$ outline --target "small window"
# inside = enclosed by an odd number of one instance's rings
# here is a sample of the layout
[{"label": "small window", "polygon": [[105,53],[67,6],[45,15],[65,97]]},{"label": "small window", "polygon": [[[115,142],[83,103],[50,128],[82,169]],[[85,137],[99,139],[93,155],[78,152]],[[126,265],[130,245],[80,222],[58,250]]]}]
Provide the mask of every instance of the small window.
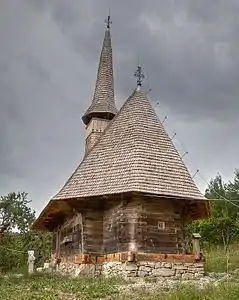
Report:
[{"label": "small window", "polygon": [[165,222],[159,221],[158,222],[158,229],[160,230],[164,230],[165,228]]}]

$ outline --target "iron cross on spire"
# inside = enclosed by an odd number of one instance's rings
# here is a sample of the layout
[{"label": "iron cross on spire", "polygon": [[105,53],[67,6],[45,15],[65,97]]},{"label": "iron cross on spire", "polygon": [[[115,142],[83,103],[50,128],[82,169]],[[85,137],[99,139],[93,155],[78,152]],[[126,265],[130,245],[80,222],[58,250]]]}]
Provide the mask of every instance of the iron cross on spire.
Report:
[{"label": "iron cross on spire", "polygon": [[142,85],[142,80],[143,80],[145,76],[142,70],[142,67],[138,65],[137,68],[137,69],[134,75],[137,79],[137,89],[141,89],[140,88]]},{"label": "iron cross on spire", "polygon": [[107,25],[107,29],[110,29],[110,27],[112,23],[110,15],[110,13],[105,21],[106,25]]}]

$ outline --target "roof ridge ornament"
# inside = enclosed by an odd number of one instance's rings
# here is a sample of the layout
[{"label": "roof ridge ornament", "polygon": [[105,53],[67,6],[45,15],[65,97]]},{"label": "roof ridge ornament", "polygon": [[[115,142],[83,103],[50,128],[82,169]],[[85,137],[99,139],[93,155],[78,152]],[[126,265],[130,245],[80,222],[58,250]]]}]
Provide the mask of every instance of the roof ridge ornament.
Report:
[{"label": "roof ridge ornament", "polygon": [[109,30],[111,26],[112,22],[111,20],[110,11],[109,14],[106,20],[105,21],[105,22],[107,26],[107,30]]},{"label": "roof ridge ornament", "polygon": [[142,85],[142,81],[145,77],[145,76],[142,70],[142,66],[138,65],[137,68],[136,73],[135,71],[134,75],[137,79],[137,86],[136,90],[139,91]]}]

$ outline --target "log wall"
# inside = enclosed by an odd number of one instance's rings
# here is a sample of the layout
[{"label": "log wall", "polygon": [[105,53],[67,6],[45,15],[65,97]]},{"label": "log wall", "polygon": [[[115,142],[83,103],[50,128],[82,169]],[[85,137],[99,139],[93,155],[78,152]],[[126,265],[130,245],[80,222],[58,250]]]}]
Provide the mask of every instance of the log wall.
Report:
[{"label": "log wall", "polygon": [[103,246],[103,211],[99,211],[89,210],[82,213],[83,217],[83,253],[95,254],[96,255],[102,254]]},{"label": "log wall", "polygon": [[185,253],[184,237],[183,233],[185,208],[185,202],[168,199],[150,198],[135,195],[131,197],[119,199],[100,210],[86,209],[80,213],[74,215],[64,222],[64,224],[55,231],[55,251],[57,255],[65,257],[80,254],[84,254],[101,255],[134,251],[142,253]]},{"label": "log wall", "polygon": [[142,201],[142,210],[141,214],[139,218],[138,227],[138,240],[140,241],[138,250],[141,252],[150,253],[179,253],[183,252],[183,245],[182,214],[182,210],[180,202],[175,202],[169,199],[151,199],[146,201]]},{"label": "log wall", "polygon": [[103,228],[103,254],[122,252],[127,251],[128,247],[128,228],[129,228],[127,220],[127,206],[123,202],[119,202],[111,208],[107,209],[104,213]]},{"label": "log wall", "polygon": [[142,206],[139,199],[135,198],[125,198],[118,202],[112,207],[104,211],[103,234],[104,254],[124,252],[129,250],[136,251],[138,246],[139,241],[138,228],[138,221]]},{"label": "log wall", "polygon": [[59,256],[63,256],[65,257],[70,256],[74,254],[82,253],[83,249],[82,250],[83,233],[82,235],[83,230],[82,223],[82,215],[80,214],[74,214],[74,215],[65,220],[65,221],[62,226],[59,226],[59,227],[55,229],[54,234],[53,241],[54,239],[54,247],[53,252],[54,252]]}]

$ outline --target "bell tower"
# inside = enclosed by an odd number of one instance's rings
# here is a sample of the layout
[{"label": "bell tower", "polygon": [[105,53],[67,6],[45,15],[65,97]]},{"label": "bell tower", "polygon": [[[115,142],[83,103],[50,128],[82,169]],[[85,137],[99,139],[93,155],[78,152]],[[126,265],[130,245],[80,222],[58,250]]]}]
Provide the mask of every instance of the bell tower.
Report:
[{"label": "bell tower", "polygon": [[101,52],[98,70],[97,77],[93,99],[91,104],[84,114],[82,119],[86,127],[85,155],[89,152],[98,140],[107,126],[110,120],[112,120],[117,113],[118,112],[115,104],[114,91],[113,64],[113,60],[110,29],[112,23],[109,15],[106,21],[105,20],[107,26],[106,28],[105,35]]}]

